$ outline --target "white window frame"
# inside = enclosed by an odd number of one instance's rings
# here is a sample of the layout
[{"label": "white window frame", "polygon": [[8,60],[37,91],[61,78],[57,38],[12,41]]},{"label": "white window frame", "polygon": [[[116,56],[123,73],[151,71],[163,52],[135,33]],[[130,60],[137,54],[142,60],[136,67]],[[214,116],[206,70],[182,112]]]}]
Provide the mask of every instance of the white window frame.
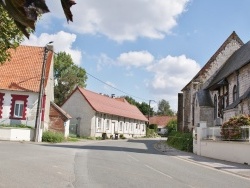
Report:
[{"label": "white window frame", "polygon": [[122,131],[122,127],[123,123],[124,122],[120,121],[119,126],[119,130]]},{"label": "white window frame", "polygon": [[18,100],[16,102],[15,100],[14,109],[14,117],[19,118],[23,118],[24,105],[24,101]]}]

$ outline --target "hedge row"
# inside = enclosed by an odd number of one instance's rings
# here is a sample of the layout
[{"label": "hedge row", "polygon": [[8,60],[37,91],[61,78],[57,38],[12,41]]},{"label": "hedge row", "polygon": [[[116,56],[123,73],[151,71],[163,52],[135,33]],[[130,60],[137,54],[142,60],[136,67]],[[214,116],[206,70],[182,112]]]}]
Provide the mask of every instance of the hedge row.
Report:
[{"label": "hedge row", "polygon": [[167,141],[167,144],[170,146],[183,151],[193,152],[193,142],[192,133],[184,133],[173,131],[169,134]]}]

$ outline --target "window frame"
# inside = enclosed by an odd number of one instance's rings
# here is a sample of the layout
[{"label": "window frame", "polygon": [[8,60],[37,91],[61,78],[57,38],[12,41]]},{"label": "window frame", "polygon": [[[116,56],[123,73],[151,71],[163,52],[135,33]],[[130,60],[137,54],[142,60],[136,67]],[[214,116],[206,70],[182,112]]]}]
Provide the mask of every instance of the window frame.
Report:
[{"label": "window frame", "polygon": [[[27,95],[20,95],[12,94],[11,97],[12,97],[10,107],[10,116],[9,118],[11,119],[24,120],[26,119],[26,115],[27,107],[28,100],[27,100],[29,96]],[[15,112],[16,102],[20,102],[21,100],[23,103],[22,116],[15,116]]]}]

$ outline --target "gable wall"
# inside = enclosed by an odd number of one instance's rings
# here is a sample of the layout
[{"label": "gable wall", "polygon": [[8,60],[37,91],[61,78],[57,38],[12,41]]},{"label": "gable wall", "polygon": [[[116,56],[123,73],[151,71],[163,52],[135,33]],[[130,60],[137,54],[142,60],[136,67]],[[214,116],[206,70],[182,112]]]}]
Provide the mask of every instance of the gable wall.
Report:
[{"label": "gable wall", "polygon": [[[198,76],[189,83],[183,91],[183,95],[184,115],[183,114],[184,120],[183,119],[184,124],[183,125],[188,127],[191,131],[192,127],[192,126],[196,126],[194,123],[193,116],[195,116],[195,114],[200,114],[200,108],[194,108],[193,106],[194,100],[194,96],[197,91],[199,91],[199,89],[207,87],[212,79],[214,78],[214,76],[219,69],[223,66],[226,61],[235,51],[241,47],[241,44],[236,40],[232,40],[231,42],[227,44],[225,48],[218,53],[214,60],[208,63],[202,69]],[[201,119],[199,118],[195,117],[197,118],[195,119]],[[197,81],[199,82],[197,85]]]},{"label": "gable wall", "polygon": [[[62,109],[64,110],[71,115],[72,119],[71,120],[71,124],[78,124],[80,127],[78,134],[81,136],[90,136],[94,135],[95,129],[94,130],[95,122],[95,112],[79,91],[80,90],[76,90],[67,101],[63,104]],[[80,117],[80,119],[76,119],[79,117]]]}]

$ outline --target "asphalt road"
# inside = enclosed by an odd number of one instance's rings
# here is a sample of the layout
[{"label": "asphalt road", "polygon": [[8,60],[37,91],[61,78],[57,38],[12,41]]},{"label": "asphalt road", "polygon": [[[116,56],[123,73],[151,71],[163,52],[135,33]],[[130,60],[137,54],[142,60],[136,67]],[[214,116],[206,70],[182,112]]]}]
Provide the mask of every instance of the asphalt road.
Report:
[{"label": "asphalt road", "polygon": [[62,187],[71,188],[73,187],[78,188],[114,188],[118,187],[159,188],[163,187],[176,188],[186,187],[205,188],[209,187],[214,188],[239,188],[250,188],[250,179],[242,177],[186,161],[170,155],[164,155],[153,148],[157,140],[135,139],[133,140],[121,140],[93,141],[73,143],[51,144],[43,144],[12,142],[0,142],[0,188],[58,188]]}]

